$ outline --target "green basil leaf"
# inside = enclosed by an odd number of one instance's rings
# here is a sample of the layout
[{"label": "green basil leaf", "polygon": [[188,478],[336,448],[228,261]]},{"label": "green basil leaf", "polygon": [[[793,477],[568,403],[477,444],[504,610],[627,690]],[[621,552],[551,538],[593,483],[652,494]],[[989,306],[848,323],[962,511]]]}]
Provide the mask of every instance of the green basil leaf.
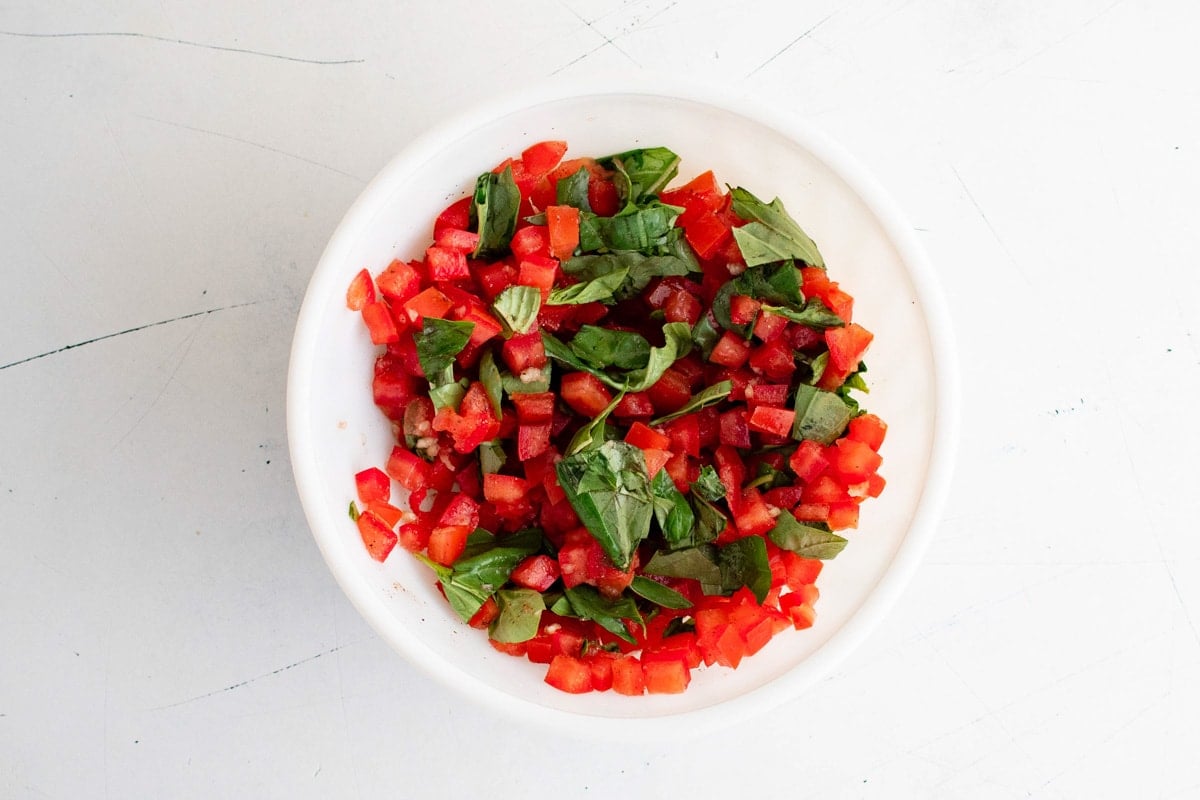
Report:
[{"label": "green basil leaf", "polygon": [[815,243],[790,216],[778,197],[769,204],[764,203],[748,191],[740,187],[731,189],[733,212],[751,223],[733,229],[735,239],[748,266],[790,259],[800,260],[812,266],[825,267],[824,261]]},{"label": "green basil leaf", "polygon": [[749,588],[760,605],[770,590],[772,578],[765,541],[760,536],[750,536],[732,541],[719,549],[717,560],[721,575],[721,582],[726,592],[733,592],[745,585]]},{"label": "green basil leaf", "polygon": [[865,393],[869,393],[869,388],[865,380],[862,375],[866,370],[864,365],[860,363],[858,370],[850,374],[844,382],[842,388],[856,390]]},{"label": "green basil leaf", "polygon": [[527,641],[537,636],[542,613],[545,609],[545,604],[541,594],[533,589],[501,589],[495,594],[499,612],[497,618],[493,621],[489,629],[489,637],[497,642],[514,643]]},{"label": "green basil leaf", "polygon": [[652,420],[649,424],[654,425],[662,424],[712,405],[719,403],[732,392],[732,381],[726,380],[709,386],[690,398],[688,402],[678,410]]},{"label": "green basil leaf", "polygon": [[606,426],[606,419],[616,407],[624,396],[624,391],[617,394],[605,409],[576,432],[563,455],[572,455],[587,449],[598,447],[608,440]]},{"label": "green basil leaf", "polygon": [[630,643],[636,643],[635,638],[631,635],[623,621],[628,619],[644,627],[644,623],[634,600],[628,597],[611,600],[601,596],[595,588],[585,584],[565,589],[565,594],[576,616],[582,619],[594,621],[606,630]]},{"label": "green basil leaf", "polygon": [[846,547],[848,540],[830,531],[827,526],[817,523],[802,523],[796,520],[793,514],[784,510],[777,519],[776,525],[767,535],[778,546],[807,558],[827,560],[834,558]]},{"label": "green basil leaf", "polygon": [[452,569],[436,562],[421,553],[415,553],[415,557],[434,571],[450,605],[464,622],[469,621],[491,595],[493,590],[489,587],[485,589],[481,582],[471,577],[456,577]]},{"label": "green basil leaf", "polygon": [[[714,313],[710,310],[698,320],[692,331],[692,340],[706,361],[722,334]],[[728,304],[725,311],[728,317]]]},{"label": "green basil leaf", "polygon": [[796,413],[792,436],[798,440],[812,440],[824,445],[832,444],[844,431],[853,413],[845,400],[835,393],[826,391],[804,384],[799,384],[796,391],[795,406]]},{"label": "green basil leaf", "polygon": [[691,483],[691,490],[694,495],[708,502],[716,502],[725,498],[726,488],[712,465],[705,465],[701,470],[698,479]]},{"label": "green basil leaf", "polygon": [[552,366],[548,363],[539,370],[531,370],[533,377],[529,380],[523,381],[520,376],[515,376],[505,371],[501,372],[501,380],[504,391],[510,395],[524,393],[540,393],[549,391],[552,372]]},{"label": "green basil leaf", "polygon": [[694,535],[695,544],[711,543],[717,539],[728,525],[728,519],[714,504],[696,494],[693,499],[697,522]]},{"label": "green basil leaf", "polygon": [[680,616],[676,616],[669,621],[662,634],[662,639],[667,639],[672,636],[683,633],[695,633],[695,621],[689,617]]},{"label": "green basil leaf", "polygon": [[577,617],[571,605],[569,598],[564,594],[560,594],[548,605],[548,609],[557,616],[568,617]]},{"label": "green basil leaf", "polygon": [[649,253],[669,245],[669,234],[673,230],[675,220],[683,209],[654,201],[642,207],[627,207],[614,217],[601,217],[581,211],[580,228],[580,251],[584,253],[600,251],[635,251]]},{"label": "green basil leaf", "polygon": [[810,385],[814,385],[819,382],[824,373],[828,363],[829,357],[829,353],[827,350],[822,352],[810,361],[809,364],[812,374],[811,378],[806,382]]},{"label": "green basil leaf", "polygon": [[507,167],[499,174],[488,172],[480,175],[476,182],[471,209],[473,219],[477,225],[480,240],[472,256],[478,259],[496,258],[505,254],[516,228],[521,200],[520,192],[515,182],[511,167]]},{"label": "green basil leaf", "polygon": [[448,366],[440,375],[431,380],[429,394],[436,411],[445,408],[457,410],[465,394],[469,384],[465,378],[458,381],[453,380],[453,366]]},{"label": "green basil leaf", "polygon": [[497,296],[493,304],[494,309],[511,334],[523,334],[528,332],[536,322],[541,305],[541,296],[539,288],[527,286],[515,285],[506,288]]},{"label": "green basil leaf", "polygon": [[614,301],[614,294],[623,284],[628,274],[628,269],[622,269],[600,276],[592,280],[584,281],[562,288],[554,289],[550,292],[546,302],[548,306],[582,304],[592,302],[602,302],[610,304]]},{"label": "green basil leaf", "polygon": [[721,594],[723,589],[721,568],[717,565],[715,548],[707,544],[696,547],[669,552],[657,551],[645,565],[642,571],[646,574],[670,577],[694,579],[699,581],[705,594]]},{"label": "green basil leaf", "polygon": [[542,330],[541,334],[545,351],[547,356],[556,360],[575,370],[592,373],[611,386],[616,387],[618,384],[603,373],[579,357],[572,348],[544,330]]},{"label": "green basil leaf", "polygon": [[506,454],[502,442],[498,440],[492,440],[481,445],[479,449],[479,461],[482,474],[492,474],[500,472],[506,461]]},{"label": "green basil leaf", "polygon": [[568,500],[591,535],[595,538],[618,569],[628,569],[634,549],[648,535],[653,514],[653,498],[643,452],[638,448],[621,441],[607,441],[599,446],[566,456],[556,465],[556,474]]},{"label": "green basil leaf", "polygon": [[639,575],[633,578],[630,588],[637,595],[649,601],[665,608],[681,610],[692,607],[692,603],[683,595],[671,588],[651,579]]},{"label": "green basil leaf", "polygon": [[467,321],[452,321],[431,317],[424,317],[422,330],[416,337],[416,348],[419,362],[426,376],[435,376],[452,366],[454,359],[465,347],[474,329],[474,323]]},{"label": "green basil leaf", "polygon": [[348,509],[348,513],[351,520],[357,522],[360,515],[359,511],[355,502],[354,501],[350,501]]},{"label": "green basil leaf", "polygon": [[564,178],[559,179],[556,184],[556,199],[558,205],[572,206],[586,212],[592,212],[588,196],[588,190],[590,179],[590,171],[585,167],[581,167],[577,172]]},{"label": "green basil leaf", "polygon": [[695,525],[695,515],[685,496],[679,491],[665,469],[661,469],[651,481],[651,490],[655,497],[654,514],[668,547],[672,549],[693,543],[692,533]]},{"label": "green basil leaf", "polygon": [[503,390],[503,383],[500,372],[496,364],[493,350],[485,350],[480,358],[479,365],[479,378],[488,396],[497,419],[501,418],[502,412],[501,406]]},{"label": "green basil leaf", "polygon": [[692,346],[691,329],[685,322],[670,322],[663,326],[664,346],[651,348],[646,368],[632,370],[628,373],[622,385],[628,391],[635,392],[644,391],[658,381],[666,370],[677,360],[687,355]]},{"label": "green basil leaf", "polygon": [[816,329],[823,330],[829,328],[845,326],[845,322],[826,307],[820,299],[814,297],[807,300],[803,308],[798,311],[787,307],[763,304],[761,311],[772,313],[794,322]]},{"label": "green basil leaf", "polygon": [[597,160],[600,165],[609,169],[617,169],[620,174],[624,175],[628,184],[621,196],[625,204],[642,202],[651,197],[660,193],[678,173],[680,157],[666,147],[654,147],[630,150],[602,158]]},{"label": "green basil leaf", "polygon": [[765,303],[783,304],[795,308],[802,307],[805,301],[802,289],[802,278],[800,272],[790,260],[781,264],[765,268],[761,274],[768,286],[758,287],[755,296]]},{"label": "green basil leaf", "polygon": [[702,268],[696,255],[687,241],[682,228],[675,227],[667,235],[666,241],[659,249],[659,255],[673,257],[685,265],[689,273],[697,273],[702,272]]},{"label": "green basil leaf", "polygon": [[597,368],[603,369],[609,367],[623,370],[645,368],[649,361],[651,350],[649,342],[641,335],[633,332],[616,330],[584,324],[570,342],[570,349],[582,359]]},{"label": "green basil leaf", "polygon": [[676,255],[647,255],[634,251],[616,251],[608,253],[576,256],[561,263],[564,272],[586,282],[625,269],[626,275],[623,281],[613,292],[613,298],[618,301],[626,300],[642,292],[654,277],[681,276],[688,275],[691,269],[688,263]]}]

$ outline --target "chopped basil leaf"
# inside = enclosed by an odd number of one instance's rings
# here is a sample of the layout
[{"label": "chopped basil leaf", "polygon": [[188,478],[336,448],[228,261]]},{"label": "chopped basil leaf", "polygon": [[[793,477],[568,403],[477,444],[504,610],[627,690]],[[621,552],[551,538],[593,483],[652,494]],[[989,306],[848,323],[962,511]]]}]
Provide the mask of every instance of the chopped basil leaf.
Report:
[{"label": "chopped basil leaf", "polygon": [[813,373],[807,384],[814,385],[819,382],[827,366],[829,357],[829,352],[825,350],[815,357],[809,362],[809,367]]},{"label": "chopped basil leaf", "polygon": [[493,304],[494,309],[511,334],[523,334],[528,332],[536,322],[541,305],[541,291],[535,287],[515,285],[506,288],[498,295]]},{"label": "chopped basil leaf", "polygon": [[415,344],[419,361],[425,375],[432,378],[452,366],[454,359],[465,347],[474,329],[474,323],[467,321],[452,321],[431,317],[424,317],[422,331],[417,335]]},{"label": "chopped basil leaf", "polygon": [[604,328],[586,324],[582,325],[570,344],[571,349],[581,358],[598,368],[611,367],[624,370],[644,368],[648,365],[651,349],[649,342],[641,335],[633,332]]},{"label": "chopped basil leaf", "polygon": [[469,384],[465,378],[455,381],[453,375],[453,367],[448,365],[443,372],[430,381],[429,395],[436,411],[445,408],[457,410],[459,405],[465,394]]},{"label": "chopped basil leaf", "polygon": [[597,590],[589,585],[585,584],[565,589],[565,594],[575,615],[582,619],[594,621],[606,630],[630,643],[636,643],[623,621],[628,619],[643,627],[645,625],[634,600],[628,597],[611,600],[601,596]]},{"label": "chopped basil leaf", "polygon": [[702,545],[696,547],[678,550],[673,552],[659,551],[655,553],[642,569],[645,574],[667,577],[687,578],[699,581],[705,594],[722,594],[721,568],[717,565],[715,548],[709,545]]},{"label": "chopped basil leaf", "polygon": [[835,557],[844,549],[848,540],[828,530],[828,527],[817,523],[802,523],[796,520],[793,514],[784,510],[778,518],[776,525],[767,535],[778,546],[807,558],[827,560]]},{"label": "chopped basil leaf", "polygon": [[416,554],[417,558],[434,570],[451,606],[464,622],[469,621],[490,596],[507,581],[512,570],[522,559],[538,550],[541,545],[541,533],[536,530],[522,531],[500,540],[481,529],[472,533],[463,555],[450,567],[443,566],[422,554]]},{"label": "chopped basil leaf", "polygon": [[351,520],[357,522],[360,515],[356,504],[354,501],[350,501],[348,510],[349,516]]},{"label": "chopped basil leaf", "polygon": [[506,462],[506,454],[502,442],[498,440],[492,440],[481,445],[479,449],[479,459],[482,474],[497,474]]},{"label": "chopped basil leaf", "polygon": [[635,251],[617,251],[607,253],[576,256],[561,263],[563,272],[584,281],[591,281],[624,269],[626,277],[612,290],[612,298],[618,301],[629,299],[644,290],[654,277],[677,276],[687,275],[691,270],[689,263],[676,255],[648,255]]},{"label": "chopped basil leaf", "polygon": [[501,418],[502,412],[501,406],[503,389],[503,384],[500,372],[495,362],[494,353],[490,350],[486,350],[480,358],[479,367],[479,378],[488,396],[497,419]]},{"label": "chopped basil leaf", "polygon": [[548,610],[558,616],[567,617],[572,617],[576,616],[569,599],[565,594],[558,594],[555,598],[548,606]]},{"label": "chopped basil leaf", "polygon": [[700,471],[699,477],[691,485],[691,490],[694,495],[708,502],[716,502],[725,498],[726,488],[712,465],[705,465]]},{"label": "chopped basil leaf", "polygon": [[654,498],[654,515],[669,548],[674,549],[693,543],[692,531],[695,525],[695,515],[686,498],[677,488],[665,469],[660,469],[650,483]]},{"label": "chopped basil leaf", "polygon": [[731,542],[720,548],[717,559],[725,592],[732,592],[743,586],[749,587],[757,601],[761,604],[770,590],[772,578],[765,541],[759,536],[749,536]]},{"label": "chopped basil leaf", "polygon": [[694,619],[678,616],[671,619],[663,631],[662,638],[666,639],[672,636],[683,633],[694,633],[695,629],[695,623]]},{"label": "chopped basil leaf", "polygon": [[479,241],[473,254],[473,258],[494,258],[504,255],[515,231],[518,218],[521,197],[510,166],[499,174],[489,172],[481,175],[477,179],[471,207],[471,218],[477,225]]},{"label": "chopped basil leaf", "polygon": [[693,328],[692,333],[693,342],[706,360],[721,337],[721,332],[714,314],[711,310],[701,317]]},{"label": "chopped basil leaf", "polygon": [[796,413],[792,436],[798,440],[812,440],[824,445],[832,444],[843,432],[852,415],[852,410],[838,394],[822,390],[801,383],[796,389],[795,408]]},{"label": "chopped basil leaf", "polygon": [[677,360],[687,355],[692,345],[690,326],[682,322],[670,322],[663,326],[664,346],[651,348],[648,363],[645,368],[634,370],[628,373],[621,387],[632,392],[644,391],[658,381],[666,370]]},{"label": "chopped basil leaf", "polygon": [[580,227],[580,251],[585,253],[600,251],[631,251],[650,252],[656,248],[666,247],[675,221],[683,209],[666,205],[655,200],[642,207],[627,207],[614,217],[600,217],[588,212],[581,212]]},{"label": "chopped basil leaf", "polygon": [[631,150],[596,160],[601,166],[616,170],[623,179],[618,185],[623,203],[639,203],[661,192],[677,174],[681,158],[666,147],[654,147]]},{"label": "chopped basil leaf", "polygon": [[772,313],[794,322],[816,329],[822,330],[833,327],[841,327],[845,325],[844,321],[825,306],[821,300],[815,297],[808,299],[803,308],[798,311],[783,306],[769,305],[763,304],[762,311]]},{"label": "chopped basil leaf", "polygon": [[545,604],[541,594],[535,590],[523,588],[500,590],[495,594],[499,612],[489,629],[489,637],[497,642],[512,643],[528,641],[537,635],[542,613],[545,609]]},{"label": "chopped basil leaf", "polygon": [[556,184],[556,195],[557,205],[571,206],[590,213],[591,209],[588,194],[588,190],[590,179],[590,172],[586,167],[582,167],[570,176],[559,179]]},{"label": "chopped basil leaf", "polygon": [[673,589],[651,579],[639,575],[634,577],[630,587],[635,594],[660,606],[672,609],[684,609],[689,608],[693,605],[686,597]]},{"label": "chopped basil leaf", "polygon": [[600,446],[603,442],[608,440],[608,427],[606,422],[607,418],[616,407],[624,396],[624,391],[616,396],[602,412],[578,430],[573,437],[564,454],[569,455]]},{"label": "chopped basil leaf", "polygon": [[728,520],[722,512],[712,503],[696,494],[692,499],[696,513],[697,523],[693,537],[696,544],[703,544],[715,541],[728,525]]},{"label": "chopped basil leaf", "polygon": [[778,197],[769,204],[764,203],[748,191],[740,187],[731,189],[733,212],[743,219],[750,220],[749,224],[734,229],[734,236],[748,266],[796,258],[811,266],[824,267],[824,262],[815,243],[790,216]]},{"label": "chopped basil leaf", "polygon": [[566,456],[556,465],[556,474],[568,500],[591,535],[595,538],[618,569],[628,569],[634,551],[640,542],[648,535],[653,514],[654,500],[643,452],[638,448],[621,441],[606,441],[598,446]]},{"label": "chopped basil leaf", "polygon": [[695,395],[683,406],[678,410],[652,420],[649,424],[654,425],[662,424],[720,402],[732,392],[732,381],[726,380],[707,387]]},{"label": "chopped basil leaf", "polygon": [[623,284],[628,274],[628,269],[620,269],[588,281],[584,281],[565,287],[551,290],[546,302],[547,306],[582,304],[592,302],[603,302],[610,305],[614,300],[614,294]]},{"label": "chopped basil leaf", "polygon": [[[524,393],[539,393],[549,391],[552,368],[548,362],[544,367],[534,371],[533,376],[527,375],[515,376],[505,371],[501,373],[501,379],[504,390],[510,395]],[[530,380],[522,380],[522,376],[528,378]]]}]

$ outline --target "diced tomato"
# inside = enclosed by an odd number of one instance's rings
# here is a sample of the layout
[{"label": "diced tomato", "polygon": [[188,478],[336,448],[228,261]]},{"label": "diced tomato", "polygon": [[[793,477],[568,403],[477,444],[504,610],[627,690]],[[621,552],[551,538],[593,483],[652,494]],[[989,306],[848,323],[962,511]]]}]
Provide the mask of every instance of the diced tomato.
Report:
[{"label": "diced tomato", "polygon": [[673,458],[673,454],[669,450],[648,448],[643,450],[647,467],[648,474],[652,478]]},{"label": "diced tomato", "polygon": [[356,522],[363,542],[368,552],[373,559],[380,562],[384,561],[394,547],[398,538],[395,532],[370,511],[361,512]]},{"label": "diced tomato", "polygon": [[445,566],[451,565],[462,553],[465,548],[467,537],[472,529],[467,525],[437,526],[431,532],[428,545],[428,554],[431,559]]},{"label": "diced tomato", "polygon": [[776,408],[765,406],[755,406],[748,419],[748,425],[751,429],[774,434],[780,436],[786,436],[790,435],[795,419],[795,410]]},{"label": "diced tomato", "polygon": [[494,300],[502,291],[515,284],[517,277],[517,269],[512,265],[505,262],[497,262],[492,264],[474,265],[475,279],[489,300]]},{"label": "diced tomato", "polygon": [[825,348],[825,341],[823,333],[803,325],[789,322],[783,337],[795,350],[812,352],[816,350]]},{"label": "diced tomato", "polygon": [[532,225],[517,229],[509,245],[514,257],[518,261],[535,256],[544,257],[549,257],[549,235],[547,226],[537,225]]},{"label": "diced tomato", "polygon": [[663,661],[643,662],[642,667],[647,694],[672,694],[683,693],[690,682],[690,671],[686,663],[681,660],[669,660]]},{"label": "diced tomato", "polygon": [[436,236],[435,245],[440,248],[467,255],[473,253],[478,245],[479,237],[478,233],[447,227],[440,230]]},{"label": "diced tomato", "polygon": [[883,443],[887,429],[886,423],[875,414],[868,413],[852,418],[848,426],[847,437],[852,440],[858,441],[867,445],[873,450],[878,451]]},{"label": "diced tomato", "polygon": [[657,413],[670,413],[677,410],[683,406],[690,400],[692,392],[689,380],[673,366],[665,371],[660,379],[647,390],[647,394]]},{"label": "diced tomato", "polygon": [[775,527],[775,520],[758,490],[754,488],[743,490],[734,521],[739,533],[744,536],[763,535]]},{"label": "diced tomato", "polygon": [[567,149],[566,141],[549,140],[536,143],[525,149],[521,154],[521,160],[530,174],[536,177],[540,178],[555,168],[560,162]]},{"label": "diced tomato", "polygon": [[841,530],[857,528],[859,519],[859,506],[852,502],[838,502],[830,505],[830,511],[827,523],[832,530]]},{"label": "diced tomato", "polygon": [[651,418],[655,412],[655,407],[646,392],[629,392],[624,395],[613,410],[613,416],[619,418]]},{"label": "diced tomato", "polygon": [[613,654],[606,651],[598,651],[588,655],[584,659],[591,672],[592,686],[594,691],[607,691],[613,687],[613,664],[617,657]]},{"label": "diced tomato", "polygon": [[650,428],[639,421],[632,424],[626,434],[625,441],[630,444],[643,449],[651,448],[663,450],[671,448],[671,437]]},{"label": "diced tomato", "polygon": [[691,325],[695,325],[703,311],[700,301],[690,292],[681,289],[671,293],[664,306],[664,314],[667,322],[681,322]]},{"label": "diced tomato", "polygon": [[613,216],[620,208],[619,194],[615,185],[610,181],[593,175],[589,180],[588,191],[589,205],[597,215],[606,217]]},{"label": "diced tomato", "polygon": [[391,343],[398,341],[400,337],[396,324],[386,303],[381,301],[366,303],[360,311],[369,333],[372,343],[379,345]]},{"label": "diced tomato", "polygon": [[547,555],[534,555],[523,560],[512,571],[510,578],[515,584],[541,592],[547,591],[560,576],[558,561]]},{"label": "diced tomato", "polygon": [[780,508],[791,508],[800,503],[802,495],[802,488],[797,486],[780,486],[763,492],[764,501],[773,506]]},{"label": "diced tomato", "polygon": [[764,342],[774,342],[784,335],[789,324],[787,319],[770,312],[763,312],[758,317],[753,330],[754,335]]},{"label": "diced tomato", "polygon": [[815,583],[821,573],[824,562],[820,560],[803,557],[789,551],[782,551],[781,556],[784,562],[787,575],[787,583],[793,590],[797,590],[803,585]]},{"label": "diced tomato", "polygon": [[791,469],[801,481],[810,482],[814,480],[828,468],[830,463],[825,454],[825,449],[815,441],[803,440],[789,458],[788,464]]},{"label": "diced tomato", "polygon": [[755,349],[749,356],[749,365],[751,369],[775,381],[789,381],[796,367],[792,349],[780,338],[773,341],[764,343]]},{"label": "diced tomato", "polygon": [[377,468],[373,467],[360,471],[355,476],[356,492],[359,499],[365,506],[377,502],[385,502],[389,500],[391,488],[390,480],[386,474]]},{"label": "diced tomato", "polygon": [[730,307],[729,312],[731,321],[738,325],[746,325],[754,322],[760,310],[762,303],[754,298],[742,295],[733,295],[730,299]]},{"label": "diced tomato", "polygon": [[431,280],[438,281],[450,281],[465,280],[471,277],[467,265],[466,257],[463,252],[435,246],[426,249],[425,258]]},{"label": "diced tomato", "polygon": [[376,294],[375,285],[368,270],[364,268],[357,273],[348,287],[346,295],[346,305],[349,310],[361,311],[364,306],[375,301]]},{"label": "diced tomato", "polygon": [[685,454],[694,457],[699,457],[701,452],[701,440],[699,415],[692,413],[668,422],[662,427],[669,440],[668,448],[673,452]]},{"label": "diced tomato", "polygon": [[511,503],[519,501],[525,494],[528,488],[527,482],[523,479],[515,476],[490,473],[483,476],[483,491],[485,499],[494,503]]},{"label": "diced tomato", "polygon": [[558,262],[554,258],[532,255],[520,260],[517,283],[521,285],[538,288],[541,292],[543,302],[547,298],[556,278],[558,271]]},{"label": "diced tomato", "polygon": [[544,392],[542,393],[518,393],[509,396],[515,406],[518,421],[522,423],[549,423],[553,415],[555,404],[555,397],[553,393]]},{"label": "diced tomato", "polygon": [[731,236],[731,227],[715,213],[708,213],[693,221],[685,230],[685,237],[700,258],[707,259],[715,255]]},{"label": "diced tomato", "polygon": [[549,449],[551,441],[551,426],[549,422],[535,424],[523,424],[518,427],[517,438],[517,458],[522,461],[539,456]]},{"label": "diced tomato", "polygon": [[434,225],[434,238],[438,236],[442,229],[451,228],[466,230],[469,225],[470,208],[472,203],[472,197],[464,197],[448,206],[437,218]]},{"label": "diced tomato", "polygon": [[381,500],[370,503],[366,509],[376,516],[390,528],[394,529],[397,524],[406,518],[410,514],[384,501]]},{"label": "diced tomato", "polygon": [[748,384],[745,390],[746,400],[749,406],[768,406],[779,409],[787,407],[790,388],[788,384],[769,384],[757,383],[755,384]]},{"label": "diced tomato", "polygon": [[788,613],[796,630],[806,629],[812,627],[815,621],[815,609],[809,604],[804,603],[788,608]]},{"label": "diced tomato", "polygon": [[750,345],[743,339],[731,331],[726,331],[718,341],[709,355],[709,362],[736,369],[746,362],[750,354]]},{"label": "diced tomato", "polygon": [[739,509],[742,487],[745,480],[745,467],[733,446],[723,444],[715,450],[714,465],[720,479],[726,490],[726,498],[731,510],[735,515],[739,513]]},{"label": "diced tomato", "polygon": [[877,471],[883,459],[868,444],[848,438],[844,438],[837,441],[834,446],[833,468],[843,479],[847,484],[858,483],[864,481]]},{"label": "diced tomato", "polygon": [[827,474],[823,474],[805,485],[802,499],[805,504],[817,503],[830,505],[841,502],[846,502],[850,499],[845,488],[839,481]]},{"label": "diced tomato", "polygon": [[386,466],[386,471],[389,476],[410,492],[419,490],[427,484],[429,479],[429,464],[402,446],[397,445],[393,449]]},{"label": "diced tomato", "polygon": [[853,323],[840,328],[830,328],[825,333],[825,338],[829,348],[829,363],[835,370],[853,370],[861,360],[873,337],[871,333],[857,324]]},{"label": "diced tomato", "polygon": [[873,474],[868,478],[868,482],[867,496],[874,498],[879,497],[883,490],[886,484],[885,478],[877,474]]},{"label": "diced tomato", "polygon": [[630,696],[642,696],[645,691],[645,685],[643,669],[639,659],[635,656],[624,655],[614,660],[612,665],[613,679],[612,689],[620,694]]},{"label": "diced tomato", "polygon": [[792,508],[792,514],[797,520],[802,522],[809,521],[816,521],[823,522],[828,519],[829,511],[829,505],[820,503],[807,503],[801,502]]},{"label": "diced tomato", "polygon": [[499,616],[499,608],[494,596],[488,598],[479,609],[468,621],[468,626],[478,629],[486,629]]},{"label": "diced tomato", "polygon": [[410,320],[415,324],[419,325],[424,317],[444,318],[453,304],[448,297],[436,288],[430,287],[405,301],[403,306]]},{"label": "diced tomato", "polygon": [[590,667],[580,659],[564,655],[555,655],[551,662],[544,682],[562,691],[576,694],[589,692],[593,690]]},{"label": "diced tomato", "polygon": [[596,417],[612,402],[612,394],[604,384],[592,374],[584,372],[575,372],[563,375],[560,390],[562,399],[577,413],[588,419]]},{"label": "diced tomato", "polygon": [[561,261],[571,258],[579,244],[580,226],[580,216],[579,209],[571,206],[552,205],[546,208],[548,231],[551,255]]},{"label": "diced tomato", "polygon": [[540,333],[535,330],[525,334],[516,334],[506,341],[502,348],[501,357],[513,374],[519,376],[527,370],[544,368],[548,364],[543,341]]},{"label": "diced tomato", "polygon": [[584,529],[577,529],[568,533],[557,554],[563,583],[568,589],[585,583],[595,586],[603,595],[612,598],[618,597],[632,581],[637,563],[636,553],[629,569],[624,571],[617,569],[596,540]]},{"label": "diced tomato", "polygon": [[747,418],[746,408],[733,408],[720,415],[719,432],[719,440],[721,444],[733,447],[749,448],[751,446],[750,431]]},{"label": "diced tomato", "polygon": [[420,522],[414,522],[402,525],[399,530],[399,540],[401,545],[410,552],[422,552],[427,548],[431,534],[431,529],[426,525]]},{"label": "diced tomato", "polygon": [[443,526],[459,525],[468,527],[473,530],[479,526],[480,510],[478,502],[467,494],[460,493],[454,496],[447,506],[442,512],[438,520],[438,525]]}]

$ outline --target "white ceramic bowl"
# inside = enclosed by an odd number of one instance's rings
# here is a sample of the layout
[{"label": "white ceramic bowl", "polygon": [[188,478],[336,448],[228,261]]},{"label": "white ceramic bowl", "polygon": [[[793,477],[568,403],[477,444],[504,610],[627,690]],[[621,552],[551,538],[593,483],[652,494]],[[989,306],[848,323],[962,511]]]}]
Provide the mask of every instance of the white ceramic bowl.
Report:
[{"label": "white ceramic bowl", "polygon": [[[957,425],[956,379],[950,326],[935,279],[909,226],[882,191],[844,151],[800,121],[704,89],[654,87],[580,89],[577,85],[544,87],[488,105],[441,126],[405,149],[372,181],[338,226],[312,278],[296,326],[288,385],[288,434],[295,477],[304,509],[321,552],[348,597],[383,638],[428,675],[481,703],[530,721],[596,734],[695,733],[775,707],[800,693],[863,639],[894,603],[931,539],[949,480]],[[370,386],[375,349],[358,315],[345,309],[345,288],[363,266],[376,273],[395,257],[410,259],[424,252],[434,216],[451,201],[468,193],[477,174],[542,139],[565,139],[569,158],[664,144],[682,155],[681,182],[711,167],[720,181],[744,186],[766,200],[778,195],[822,250],[832,276],[856,297],[855,318],[877,335],[868,356],[870,393],[863,403],[890,423],[882,470],[889,483],[881,498],[867,502],[849,547],[823,570],[816,625],[807,631],[786,631],[736,670],[698,669],[684,695],[631,698],[608,692],[575,696],[557,692],[542,681],[546,667],[495,652],[481,633],[461,624],[435,588],[430,571],[398,547],[383,565],[369,558],[345,509],[355,495],[353,474],[368,466],[383,466],[393,444],[389,425],[373,404]]]}]

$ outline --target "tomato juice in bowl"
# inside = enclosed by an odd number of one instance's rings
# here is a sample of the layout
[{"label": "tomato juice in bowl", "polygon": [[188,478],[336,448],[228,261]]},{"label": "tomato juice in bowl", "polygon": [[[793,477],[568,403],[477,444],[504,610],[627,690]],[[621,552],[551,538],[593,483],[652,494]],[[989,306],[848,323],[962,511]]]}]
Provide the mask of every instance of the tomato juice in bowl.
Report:
[{"label": "tomato juice in bowl", "polygon": [[[289,382],[289,433],[298,487],[315,537],[342,588],[386,640],[428,673],[483,702],[540,721],[615,730],[620,720],[640,719],[643,730],[686,722],[691,729],[766,708],[796,695],[856,643],[892,603],[927,543],[946,482],[955,417],[949,329],[927,266],[909,231],[875,187],[841,151],[800,124],[704,94],[634,90],[575,94],[549,89],[493,105],[424,137],[387,167],[360,198],[334,235],[310,286],[298,325]],[[598,155],[666,143],[697,171],[711,168],[722,181],[751,188],[765,198],[778,196],[820,247],[833,275],[856,294],[855,317],[873,329],[869,407],[890,423],[885,453],[889,482],[842,555],[823,570],[818,622],[800,635],[779,636],[735,671],[699,670],[684,694],[626,697],[605,693],[565,695],[542,682],[543,668],[498,652],[454,614],[437,589],[429,568],[399,551],[382,564],[371,559],[346,512],[356,495],[353,476],[366,467],[385,464],[395,441],[390,425],[371,400],[370,383],[376,351],[358,315],[346,312],[346,287],[363,267],[375,272],[395,259],[417,259],[430,243],[429,222],[448,204],[471,193],[475,177],[545,138],[569,141],[572,153]]]}]

